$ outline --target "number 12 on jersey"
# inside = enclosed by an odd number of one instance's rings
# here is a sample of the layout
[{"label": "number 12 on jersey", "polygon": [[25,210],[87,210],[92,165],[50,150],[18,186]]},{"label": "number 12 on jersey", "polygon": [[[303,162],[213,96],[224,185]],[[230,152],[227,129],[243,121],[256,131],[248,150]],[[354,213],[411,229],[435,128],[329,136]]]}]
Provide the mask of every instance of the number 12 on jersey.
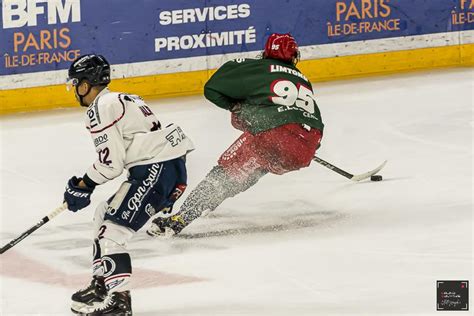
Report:
[{"label": "number 12 on jersey", "polygon": [[271,91],[276,95],[270,98],[273,103],[283,105],[289,107],[294,105],[314,115],[315,109],[315,99],[313,93],[311,89],[301,84],[296,85],[292,82],[287,80],[275,80],[271,86]]}]

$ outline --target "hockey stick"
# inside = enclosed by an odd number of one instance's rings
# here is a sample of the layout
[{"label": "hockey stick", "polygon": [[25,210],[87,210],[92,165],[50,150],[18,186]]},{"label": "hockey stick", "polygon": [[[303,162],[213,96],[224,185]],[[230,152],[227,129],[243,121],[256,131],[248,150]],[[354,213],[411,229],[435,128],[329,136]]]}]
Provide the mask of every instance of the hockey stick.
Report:
[{"label": "hockey stick", "polygon": [[385,165],[388,162],[385,160],[381,165],[374,169],[365,173],[357,175],[354,175],[337,167],[330,163],[316,156],[312,159],[320,164],[337,173],[351,180],[356,182],[369,178],[373,175],[377,174]]},{"label": "hockey stick", "polygon": [[65,202],[63,205],[59,207],[49,214],[41,219],[37,224],[33,226],[18,237],[14,239],[2,247],[0,251],[0,254],[2,254],[20,242],[46,223],[59,214],[63,211],[67,209],[67,205]]}]

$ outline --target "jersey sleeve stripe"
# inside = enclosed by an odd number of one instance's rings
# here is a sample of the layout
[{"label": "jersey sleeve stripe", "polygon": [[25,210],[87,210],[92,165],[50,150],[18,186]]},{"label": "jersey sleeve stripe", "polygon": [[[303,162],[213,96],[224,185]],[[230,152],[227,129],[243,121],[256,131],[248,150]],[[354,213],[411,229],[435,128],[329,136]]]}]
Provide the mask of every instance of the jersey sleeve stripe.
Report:
[{"label": "jersey sleeve stripe", "polygon": [[114,125],[124,117],[125,113],[125,105],[121,98],[119,97],[123,94],[119,94],[118,97],[118,98],[122,105],[122,113],[120,117],[115,120],[110,124],[99,130],[90,130],[90,133],[95,134],[93,133],[98,133],[102,132],[107,129]]}]

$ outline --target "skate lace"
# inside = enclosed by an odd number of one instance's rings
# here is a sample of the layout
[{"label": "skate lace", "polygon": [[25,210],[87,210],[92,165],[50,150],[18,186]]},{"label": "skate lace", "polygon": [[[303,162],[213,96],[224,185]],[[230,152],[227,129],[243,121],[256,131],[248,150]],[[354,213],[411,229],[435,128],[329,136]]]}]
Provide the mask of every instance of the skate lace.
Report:
[{"label": "skate lace", "polygon": [[106,297],[102,303],[102,305],[97,308],[96,311],[97,312],[103,311],[105,310],[114,304],[115,301],[114,296],[115,295],[110,295]]},{"label": "skate lace", "polygon": [[90,285],[85,286],[77,291],[75,292],[77,293],[85,291],[90,289],[94,287],[94,283],[93,282],[89,284]]}]

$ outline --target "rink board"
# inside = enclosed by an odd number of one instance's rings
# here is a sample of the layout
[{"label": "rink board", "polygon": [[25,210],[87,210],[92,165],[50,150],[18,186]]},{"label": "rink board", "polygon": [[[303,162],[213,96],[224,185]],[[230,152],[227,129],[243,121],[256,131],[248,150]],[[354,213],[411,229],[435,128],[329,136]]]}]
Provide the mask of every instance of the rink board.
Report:
[{"label": "rink board", "polygon": [[429,0],[364,0],[294,1],[274,0],[270,11],[264,1],[199,0],[123,1],[120,8],[113,5],[113,0],[105,0],[100,3],[109,10],[98,10],[95,3],[82,0],[3,0],[2,5],[2,21],[0,48],[2,55],[0,62],[0,114],[62,107],[75,106],[74,96],[66,92],[64,86],[68,64],[78,55],[91,52],[104,54],[112,64],[112,88],[138,94],[148,98],[180,96],[201,93],[204,84],[215,69],[228,60],[239,57],[256,57],[269,35],[274,32],[290,32],[296,37],[301,48],[302,60],[298,65],[311,81],[331,80],[438,67],[473,65],[474,0]]}]

